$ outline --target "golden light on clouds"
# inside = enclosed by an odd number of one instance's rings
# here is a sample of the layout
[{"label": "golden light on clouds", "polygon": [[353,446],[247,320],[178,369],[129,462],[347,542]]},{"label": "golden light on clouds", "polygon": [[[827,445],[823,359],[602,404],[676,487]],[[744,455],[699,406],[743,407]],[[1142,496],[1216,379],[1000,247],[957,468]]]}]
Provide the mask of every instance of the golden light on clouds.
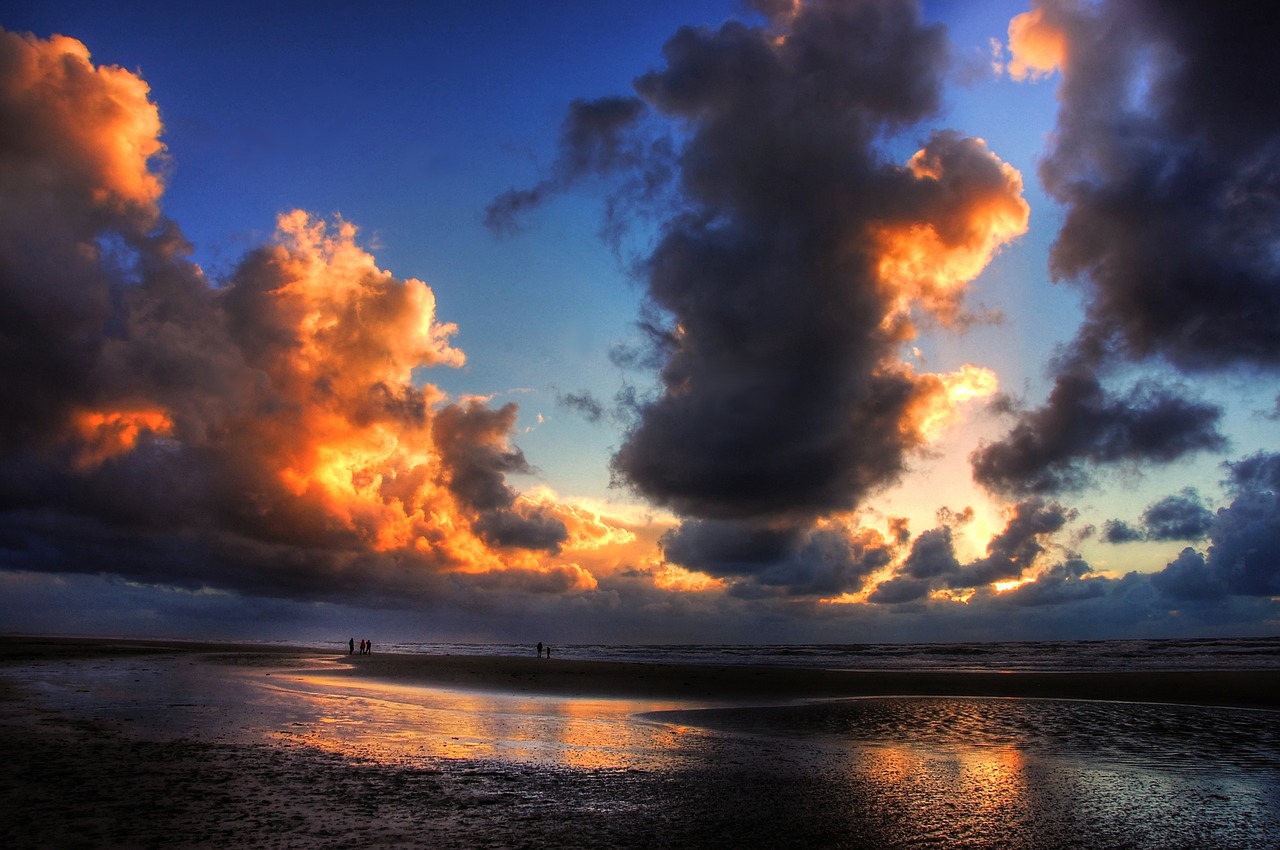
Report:
[{"label": "golden light on clouds", "polygon": [[653,584],[659,589],[676,592],[700,592],[710,590],[726,590],[728,585],[724,580],[668,563],[662,563],[653,570]]},{"label": "golden light on clouds", "polygon": [[1045,21],[1043,9],[1037,8],[1016,16],[1009,22],[1008,33],[1011,59],[1006,68],[1011,78],[1021,81],[1043,79],[1065,66],[1067,55],[1067,33]]},{"label": "golden light on clouds", "polygon": [[947,136],[914,153],[905,168],[927,190],[936,195],[928,220],[882,222],[871,230],[878,256],[877,275],[892,294],[891,308],[884,321],[885,328],[902,322],[913,307],[918,307],[948,326],[960,319],[959,305],[966,286],[984,270],[1002,247],[1028,230],[1030,207],[1022,197],[1023,183],[1020,171],[996,157],[981,139],[957,139]]},{"label": "golden light on clouds", "polygon": [[998,377],[991,369],[964,363],[959,370],[949,373],[929,373],[920,375],[916,381],[918,394],[917,399],[910,409],[910,415],[904,420],[925,442],[934,442],[951,425],[958,420],[963,403],[993,396],[998,389]]},{"label": "golden light on clouds", "polygon": [[[155,214],[154,206],[164,190],[161,177],[149,167],[150,160],[164,151],[158,107],[149,101],[150,87],[141,77],[116,66],[93,66],[88,48],[76,39],[58,34],[44,41],[29,35],[0,32],[7,45],[8,61],[4,70],[7,113],[21,120],[24,133],[55,149],[61,168],[35,168],[22,171],[21,179],[46,184],[42,187],[60,193],[69,187],[88,194],[90,204],[119,213],[127,209]],[[8,174],[5,181],[18,179],[19,174]]]},{"label": "golden light on clouds", "polygon": [[957,589],[949,588],[939,588],[932,590],[929,594],[929,598],[934,601],[948,602],[960,604],[966,604],[975,595],[976,590],[972,588],[961,588]]},{"label": "golden light on clouds", "polygon": [[173,423],[165,411],[157,409],[138,410],[98,410],[80,411],[73,415],[70,423],[71,439],[75,445],[74,466],[82,472],[94,469],[109,459],[132,451],[144,434],[162,436],[172,433]]}]

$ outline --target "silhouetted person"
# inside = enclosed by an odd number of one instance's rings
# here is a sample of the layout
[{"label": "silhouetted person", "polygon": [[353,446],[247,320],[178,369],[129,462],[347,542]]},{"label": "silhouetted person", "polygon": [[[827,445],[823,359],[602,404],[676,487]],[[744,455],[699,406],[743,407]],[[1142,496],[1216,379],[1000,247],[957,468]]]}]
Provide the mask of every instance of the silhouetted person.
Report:
[{"label": "silhouetted person", "polygon": [[372,653],[372,641],[366,641],[366,645],[365,654],[368,655]]},{"label": "silhouetted person", "polygon": [[545,648],[546,658],[550,659],[551,655],[551,648],[548,644]]},{"label": "silhouetted person", "polygon": [[349,641],[349,654],[354,654],[355,650],[355,642],[353,637]]},{"label": "silhouetted person", "polygon": [[543,645],[540,641],[537,645],[537,649],[538,657],[541,658],[543,651]]}]

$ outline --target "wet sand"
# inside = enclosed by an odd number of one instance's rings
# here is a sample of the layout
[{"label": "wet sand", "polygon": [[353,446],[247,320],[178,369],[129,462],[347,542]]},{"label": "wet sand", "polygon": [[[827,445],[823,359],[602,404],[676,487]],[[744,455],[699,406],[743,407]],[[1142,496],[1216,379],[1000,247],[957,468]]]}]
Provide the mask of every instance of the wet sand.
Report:
[{"label": "wet sand", "polygon": [[[1277,674],[853,674],[775,668],[608,664],[555,659],[345,655],[301,650],[162,642],[0,638],[0,847],[926,847],[1258,847],[1280,842],[1280,754],[1271,711],[1014,700],[991,702],[969,696],[1068,697],[1275,707]],[[1016,731],[1056,712],[1076,727],[1074,750]],[[1110,755],[1093,747],[1091,728],[1132,718],[1132,745]],[[1243,751],[1233,744],[1182,747],[1179,736],[1219,725],[1254,738]],[[876,694],[934,697],[806,704],[805,700]],[[660,710],[647,721],[629,715],[638,706]],[[1261,758],[1230,759],[1230,755],[1260,748]]]}]

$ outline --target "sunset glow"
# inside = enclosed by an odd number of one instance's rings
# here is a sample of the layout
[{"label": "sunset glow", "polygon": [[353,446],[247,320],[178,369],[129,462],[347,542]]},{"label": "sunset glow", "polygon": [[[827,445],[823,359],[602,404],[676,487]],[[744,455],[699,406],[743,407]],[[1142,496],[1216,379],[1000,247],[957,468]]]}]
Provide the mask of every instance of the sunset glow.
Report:
[{"label": "sunset glow", "polygon": [[1173,634],[1273,631],[1280,594],[1280,334],[1276,334],[1276,122],[1229,70],[1228,52],[1270,67],[1245,23],[1209,10],[1057,0],[984,4],[817,2],[488,10],[429,4],[397,17],[362,8],[346,27],[326,8],[300,22],[264,12],[253,29],[181,9],[155,9],[146,28],[124,11],[72,1],[7,13],[0,34],[0,394],[9,402],[0,418],[0,570],[23,579],[9,608],[15,627],[42,630],[37,613],[103,634],[150,628],[217,635],[256,619],[325,634],[350,618],[477,641],[562,631],[580,640],[825,641]]},{"label": "sunset glow", "polygon": [[109,411],[81,411],[72,415],[71,426],[77,446],[75,465],[81,471],[90,471],[109,459],[133,451],[142,436],[163,436],[171,433],[173,424],[168,415],[162,410],[146,410],[130,411],[113,410]]}]

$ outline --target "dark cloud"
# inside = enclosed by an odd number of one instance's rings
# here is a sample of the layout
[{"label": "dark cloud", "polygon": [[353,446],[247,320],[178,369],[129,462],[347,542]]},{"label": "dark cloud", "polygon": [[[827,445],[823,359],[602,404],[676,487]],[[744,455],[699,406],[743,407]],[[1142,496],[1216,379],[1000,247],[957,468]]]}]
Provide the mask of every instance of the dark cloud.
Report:
[{"label": "dark cloud", "polygon": [[[898,338],[883,327],[892,294],[877,279],[871,231],[880,222],[926,217],[940,202],[914,175],[883,160],[871,143],[887,129],[919,119],[936,109],[945,53],[940,30],[921,25],[912,6],[895,3],[848,5],[817,3],[804,5],[781,45],[772,31],[732,22],[717,30],[683,28],[664,48],[666,67],[637,79],[636,89],[660,114],[684,121],[688,131],[679,159],[682,203],[646,264],[650,298],[670,322],[663,324],[662,394],[641,406],[639,421],[613,460],[614,472],[646,496],[688,515],[712,518],[811,515],[850,506],[904,470],[904,456],[918,437],[902,424],[918,394],[914,379],[904,371],[880,368]],[[968,140],[946,134],[931,141],[933,155],[966,163],[984,158],[967,150]],[[985,191],[992,176],[974,167],[952,194]]]},{"label": "dark cloud", "polygon": [[1104,596],[1108,591],[1107,582],[1084,578],[1092,572],[1090,565],[1081,559],[1076,558],[1057,564],[1044,571],[1033,580],[1007,592],[1007,602],[1020,606],[1056,606]]},{"label": "dark cloud", "polygon": [[1235,496],[1227,507],[1219,509],[1209,533],[1211,544],[1208,551],[1208,564],[1233,593],[1245,595],[1280,595],[1280,454],[1259,453],[1229,465],[1230,473],[1229,485]]},{"label": "dark cloud", "polygon": [[1159,541],[1200,540],[1206,537],[1214,521],[1214,514],[1205,506],[1195,488],[1186,488],[1180,493],[1166,497],[1148,506],[1142,516],[1140,528],[1121,520],[1108,520],[1104,525],[1103,540],[1110,543],[1124,543],[1145,540]]},{"label": "dark cloud", "polygon": [[1186,488],[1179,494],[1166,497],[1149,506],[1143,513],[1142,520],[1148,539],[1160,541],[1181,540],[1199,540],[1204,538],[1212,526],[1214,515],[1203,503],[1195,488]]},{"label": "dark cloud", "polygon": [[1013,429],[1002,440],[982,445],[970,456],[975,480],[991,490],[1019,494],[1049,494],[1081,490],[1089,483],[1094,466],[1124,462],[1168,462],[1196,451],[1224,449],[1226,441],[1218,429],[1222,411],[1213,405],[1188,399],[1185,391],[1142,380],[1122,395],[1107,391],[1089,366],[1078,362],[1059,372],[1045,405],[1022,414]]},{"label": "dark cloud", "polygon": [[1097,376],[1120,362],[1159,359],[1187,372],[1245,366],[1280,367],[1280,271],[1275,223],[1280,217],[1280,123],[1266,87],[1280,69],[1270,32],[1250,12],[1230,12],[1202,3],[1115,0],[1091,5],[1062,0],[1037,0],[1030,15],[1038,26],[1063,36],[1063,55],[1039,58],[1041,71],[1061,67],[1058,122],[1039,174],[1048,192],[1066,208],[1066,218],[1051,251],[1050,267],[1055,278],[1079,283],[1085,295],[1086,320],[1070,356],[1060,364],[1053,391],[1043,407],[1023,414],[1007,438],[974,454],[975,475],[984,485],[1007,492],[1056,492],[1084,485],[1093,466],[1127,460],[1167,461],[1194,450],[1222,448],[1217,410],[1167,390],[1148,393],[1132,416],[1123,411],[1133,399],[1102,392]]},{"label": "dark cloud", "polygon": [[903,563],[902,572],[916,579],[928,579],[956,573],[961,569],[954,552],[951,527],[945,525],[924,532],[916,539],[908,556]]},{"label": "dark cloud", "polygon": [[1122,520],[1112,519],[1106,521],[1103,526],[1102,539],[1109,543],[1118,544],[1141,541],[1145,539],[1143,531]]},{"label": "dark cloud", "polygon": [[657,392],[630,396],[632,423],[611,464],[614,480],[687,518],[688,526],[666,540],[668,559],[716,575],[750,575],[752,586],[784,586],[797,593],[827,593],[859,586],[864,571],[856,544],[821,526],[822,517],[851,508],[904,473],[909,454],[923,446],[922,410],[947,403],[945,383],[902,365],[898,351],[918,320],[962,323],[964,288],[1000,246],[1026,229],[1020,176],[977,139],[935,130],[909,163],[892,162],[880,146],[888,137],[937,113],[949,61],[943,29],[923,22],[917,4],[890,0],[854,4],[819,0],[790,8],[757,6],[767,25],[732,20],[717,28],[681,28],[663,47],[663,65],[634,80],[634,97],[574,103],[566,117],[560,153],[548,177],[533,188],[504,194],[489,210],[498,223],[591,175],[611,180],[607,230],[628,209],[658,221],[656,244],[637,264],[648,293],[638,325],[644,344],[617,349],[615,363],[658,371]]},{"label": "dark cloud", "polygon": [[644,171],[644,176],[632,188],[642,184],[654,189],[665,182],[666,172],[661,154],[663,143],[646,144],[628,130],[641,120],[647,106],[636,97],[605,97],[594,101],[576,100],[570,106],[562,130],[559,152],[551,176],[529,189],[511,190],[496,198],[486,209],[485,224],[498,234],[511,234],[518,230],[520,216],[583,179],[592,176],[604,176],[622,169],[636,168]]},{"label": "dark cloud", "polygon": [[466,405],[451,405],[439,411],[434,419],[433,434],[448,476],[448,486],[462,504],[478,512],[472,528],[493,545],[557,551],[567,537],[567,529],[562,521],[541,511],[517,511],[516,493],[506,482],[506,475],[533,473],[521,450],[507,445],[507,437],[514,427],[519,408],[510,403],[496,410],[473,401]]},{"label": "dark cloud", "polygon": [[928,597],[933,588],[933,583],[929,580],[900,575],[880,583],[868,597],[868,603],[880,605],[898,605],[917,602]]},{"label": "dark cloud", "polygon": [[1273,100],[1267,83],[1280,72],[1272,34],[1250,11],[1229,12],[1203,3],[1117,0],[1094,5],[1060,2],[1037,3],[1048,23],[1067,34],[1067,52],[1059,99],[1061,105],[1052,148],[1039,169],[1046,189],[1066,207],[1066,218],[1050,256],[1054,275],[1083,284],[1087,293],[1089,321],[1103,332],[1116,334],[1131,356],[1161,354],[1185,369],[1201,369],[1239,363],[1280,366],[1280,266],[1276,259],[1276,222],[1280,215],[1280,115],[1262,106]]},{"label": "dark cloud", "polygon": [[808,528],[797,526],[766,527],[742,521],[690,520],[664,535],[661,541],[665,557],[669,562],[717,577],[737,580],[741,590],[774,591],[796,596],[804,595],[833,596],[862,589],[867,576],[891,562],[893,550],[878,533],[863,530],[856,532],[841,528]]},{"label": "dark cloud", "polygon": [[1159,572],[1152,574],[1150,581],[1162,594],[1176,600],[1187,601],[1219,600],[1230,592],[1222,579],[1206,562],[1205,556],[1189,547],[1184,549],[1176,559]]},{"label": "dark cloud", "polygon": [[[960,563],[955,554],[951,526],[943,525],[919,534],[895,576],[881,583],[868,598],[869,603],[896,604],[924,599],[934,590],[945,588],[956,589],[982,588],[995,582],[1020,578],[1029,571],[1046,548],[1045,541],[1076,517],[1075,512],[1055,502],[1036,498],[1026,500],[1013,507],[1007,526],[989,542],[986,556],[965,564]],[[1048,571],[1077,568],[1082,562],[1071,560]],[[948,512],[945,517],[963,522],[968,520],[968,512],[957,515]],[[1046,586],[1056,579],[1046,579]]]},{"label": "dark cloud", "polygon": [[1075,511],[1065,508],[1059,503],[1036,498],[1025,500],[1014,507],[1013,514],[1004,530],[993,538],[988,545],[986,557],[971,562],[947,580],[950,586],[956,588],[976,587],[998,581],[1020,578],[1032,565],[1037,556],[1045,550],[1041,539],[1058,531],[1077,515]]},{"label": "dark cloud", "polygon": [[1209,546],[1206,555],[1188,548],[1162,571],[1152,576],[1152,582],[1163,592],[1177,599],[1218,598],[1226,594],[1269,597],[1280,594],[1280,454],[1259,453],[1227,465],[1229,472],[1228,486],[1234,495],[1231,503],[1217,511],[1208,528]]}]

